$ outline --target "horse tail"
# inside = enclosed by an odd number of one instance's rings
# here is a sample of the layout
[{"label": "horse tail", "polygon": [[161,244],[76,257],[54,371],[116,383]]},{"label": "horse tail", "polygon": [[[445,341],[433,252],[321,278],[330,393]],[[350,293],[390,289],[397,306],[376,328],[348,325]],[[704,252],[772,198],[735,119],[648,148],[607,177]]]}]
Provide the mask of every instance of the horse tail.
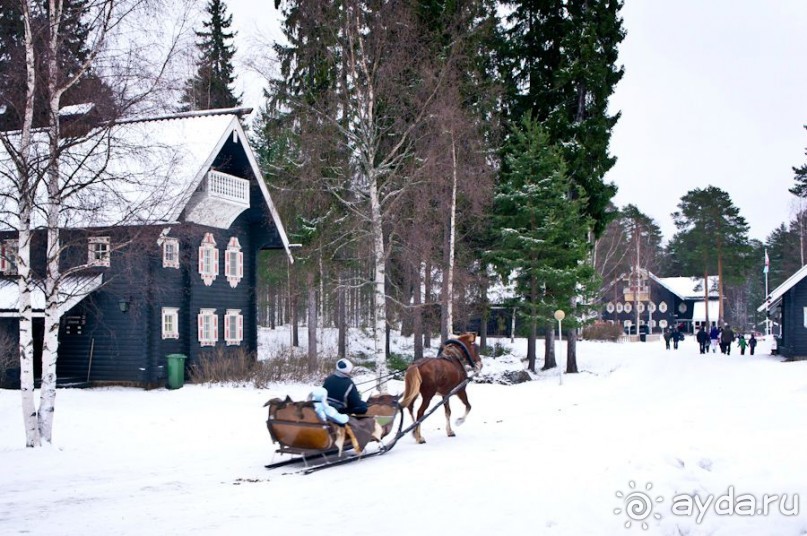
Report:
[{"label": "horse tail", "polygon": [[401,407],[409,407],[417,397],[419,395],[420,387],[422,383],[422,379],[418,366],[410,366],[407,370],[405,376],[405,388],[404,393],[402,396]]}]

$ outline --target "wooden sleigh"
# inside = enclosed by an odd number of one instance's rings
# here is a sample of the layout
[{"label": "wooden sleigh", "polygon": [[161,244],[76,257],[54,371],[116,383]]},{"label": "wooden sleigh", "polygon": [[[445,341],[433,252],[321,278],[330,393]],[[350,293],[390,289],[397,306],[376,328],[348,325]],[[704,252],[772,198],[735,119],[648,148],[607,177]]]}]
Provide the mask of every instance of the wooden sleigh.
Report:
[{"label": "wooden sleigh", "polygon": [[[332,465],[329,459],[342,457],[344,451],[353,449],[354,453],[347,460],[361,457],[367,444],[373,441],[379,442],[393,431],[397,415],[399,433],[403,422],[401,409],[398,403],[398,397],[386,394],[374,396],[367,400],[368,408],[367,414],[360,416],[351,416],[349,422],[344,426],[321,420],[314,409],[314,403],[310,401],[292,401],[288,396],[284,399],[274,398],[264,404],[269,410],[266,424],[271,438],[278,446],[276,453],[292,455],[292,458],[267,465],[267,469],[299,462],[306,463],[320,459],[322,465]],[[379,454],[386,450],[382,444],[373,454]]]}]

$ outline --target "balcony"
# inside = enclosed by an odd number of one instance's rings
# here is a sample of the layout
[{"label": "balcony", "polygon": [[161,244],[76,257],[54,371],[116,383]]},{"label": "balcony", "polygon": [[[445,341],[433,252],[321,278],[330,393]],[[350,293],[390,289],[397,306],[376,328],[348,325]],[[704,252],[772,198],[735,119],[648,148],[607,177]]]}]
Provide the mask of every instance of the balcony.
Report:
[{"label": "balcony", "polygon": [[208,173],[206,182],[209,196],[215,198],[239,204],[247,208],[249,207],[249,181],[221,172],[211,170]]},{"label": "balcony", "polygon": [[245,179],[217,171],[210,170],[207,174],[188,204],[185,219],[191,222],[223,229],[230,227],[239,214],[250,207],[250,181]]}]

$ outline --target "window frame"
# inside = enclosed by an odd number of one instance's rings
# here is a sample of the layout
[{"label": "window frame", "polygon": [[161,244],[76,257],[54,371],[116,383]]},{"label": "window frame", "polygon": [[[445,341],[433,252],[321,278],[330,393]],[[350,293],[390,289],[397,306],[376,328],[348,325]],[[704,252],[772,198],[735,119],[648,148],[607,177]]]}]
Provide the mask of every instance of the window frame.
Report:
[{"label": "window frame", "polygon": [[88,238],[88,266],[96,266],[109,267],[111,264],[111,242],[109,236],[97,236]]},{"label": "window frame", "polygon": [[216,247],[216,243],[212,233],[205,233],[199,248],[198,249],[198,271],[205,285],[210,286],[217,277],[219,273],[219,251]]},{"label": "window frame", "polygon": [[[224,338],[226,345],[231,346],[236,345],[240,345],[244,339],[243,334],[243,316],[240,309],[227,309],[224,316]],[[235,334],[233,334],[233,328],[235,328]],[[230,324],[234,321],[235,325]]]},{"label": "window frame", "polygon": [[[161,311],[161,331],[163,340],[172,339],[179,339],[179,307],[163,307]],[[166,330],[166,320],[170,319],[173,323],[173,331]]]},{"label": "window frame", "polygon": [[12,275],[17,273],[17,268],[16,259],[18,252],[18,240],[4,240],[0,242],[0,273]]},{"label": "window frame", "polygon": [[[225,251],[225,277],[232,288],[236,288],[239,283],[244,277],[244,265],[242,248],[236,236],[231,238]],[[235,260],[235,266],[232,265]]]},{"label": "window frame", "polygon": [[[179,258],[179,239],[172,237],[164,237],[162,241],[162,250],[163,256],[162,265],[166,268],[174,268],[178,269],[180,267]],[[169,248],[173,248],[173,258],[169,258]]]},{"label": "window frame", "polygon": [[[200,308],[200,312],[197,316],[197,339],[201,347],[214,347],[218,342],[218,316],[215,309],[209,308]],[[209,325],[204,321],[210,319]]]}]

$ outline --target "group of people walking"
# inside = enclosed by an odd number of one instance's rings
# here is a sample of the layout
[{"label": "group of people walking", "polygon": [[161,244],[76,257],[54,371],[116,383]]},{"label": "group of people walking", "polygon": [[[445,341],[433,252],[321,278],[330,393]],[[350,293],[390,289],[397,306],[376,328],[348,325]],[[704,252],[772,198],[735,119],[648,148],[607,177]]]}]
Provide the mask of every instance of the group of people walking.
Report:
[{"label": "group of people walking", "polygon": [[747,347],[750,351],[750,355],[754,355],[757,342],[755,335],[751,333],[750,339],[746,340],[744,334],[740,334],[736,337],[734,332],[728,324],[720,328],[713,324],[708,334],[702,325],[697,333],[696,338],[699,344],[700,354],[712,353],[716,353],[718,346],[722,354],[729,355],[731,354],[732,343],[736,340],[737,346],[740,350],[740,355],[744,355]]}]

